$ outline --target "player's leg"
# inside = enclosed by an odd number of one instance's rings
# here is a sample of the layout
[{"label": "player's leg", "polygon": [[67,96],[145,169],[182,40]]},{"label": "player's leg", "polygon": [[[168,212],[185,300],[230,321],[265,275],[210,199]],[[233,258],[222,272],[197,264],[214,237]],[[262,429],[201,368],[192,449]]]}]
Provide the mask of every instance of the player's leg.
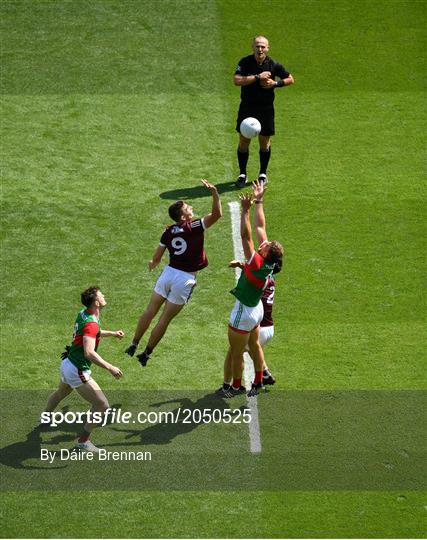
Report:
[{"label": "player's leg", "polygon": [[226,384],[230,385],[232,381],[233,374],[232,373],[232,360],[231,351],[229,347],[224,362],[224,384]]},{"label": "player's leg", "polygon": [[60,402],[72,392],[72,388],[67,384],[61,381],[60,381],[59,385],[56,391],[55,391],[49,396],[46,407],[45,406],[45,411],[50,412],[54,411]]},{"label": "player's leg", "polygon": [[131,356],[133,356],[141,339],[149,327],[153,319],[157,314],[161,307],[165,301],[165,297],[159,294],[155,291],[153,291],[148,305],[146,309],[139,319],[137,325],[133,339],[131,345],[124,351]]},{"label": "player's leg", "polygon": [[[228,335],[232,359],[232,363],[233,381],[232,388],[241,387],[241,381],[243,370],[243,355],[249,344],[250,337],[255,334],[258,338],[258,328],[264,313],[263,306],[260,300],[256,306],[249,307],[243,304],[237,299],[231,311],[229,320]],[[256,366],[258,369],[258,364],[262,366],[259,360],[259,352],[255,350],[255,357]],[[254,343],[259,340],[257,338]]]},{"label": "player's leg", "polygon": [[[89,379],[88,381],[76,388],[76,390],[85,400],[91,404],[91,412],[105,413],[109,406],[108,400],[95,380]],[[93,430],[100,423],[88,420],[84,426],[83,431],[78,440],[77,447],[87,450],[95,451],[99,450],[90,442],[90,437]]]},{"label": "player's leg", "polygon": [[171,321],[182,309],[189,300],[196,285],[196,279],[194,274],[181,271],[173,268],[169,268],[169,288],[163,311],[157,323],[154,327],[151,333],[146,347],[143,352],[137,355],[137,357],[142,366],[145,366],[150,356],[154,349],[163,337]]},{"label": "player's leg", "polygon": [[239,332],[229,326],[228,331],[228,336],[230,348],[232,374],[233,376],[232,389],[235,393],[239,391],[239,393],[246,391],[242,385],[242,378],[244,362],[243,357],[244,352],[248,344],[249,338],[249,332]]},{"label": "player's leg", "polygon": [[157,323],[151,333],[146,347],[143,352],[137,355],[137,357],[142,366],[146,365],[148,360],[154,349],[163,337],[172,319],[181,311],[185,304],[174,304],[167,300],[166,301],[163,311]]},{"label": "player's leg", "polygon": [[164,335],[170,323],[175,316],[181,311],[185,304],[175,304],[166,299],[164,308],[162,313],[157,323],[153,329],[150,335],[148,342],[147,347],[152,351],[160,341]]},{"label": "player's leg", "polygon": [[[261,327],[260,325],[259,334],[259,343],[263,350],[264,350],[267,345],[273,337],[274,335],[274,326],[269,326]],[[268,367],[265,360],[265,353],[264,355],[264,359],[263,370],[268,370]],[[252,353],[250,349],[250,342],[249,345],[249,353],[252,359]]]},{"label": "player's leg", "polygon": [[262,381],[262,376],[263,368],[265,364],[264,353],[259,341],[259,337],[260,327],[258,326],[250,332],[248,345],[249,345],[250,354],[252,358],[254,364],[255,374],[255,384]]},{"label": "player's leg", "polygon": [[46,412],[52,412],[57,407],[60,402],[72,392],[72,389],[81,384],[81,380],[79,376],[77,368],[72,364],[68,358],[64,358],[61,363],[60,368],[60,381],[57,390],[50,395],[46,407]]},{"label": "player's leg", "polygon": [[[270,342],[274,335],[274,325],[269,326],[261,327],[260,326],[259,342],[264,352],[265,348],[269,342]],[[276,380],[267,365],[264,358],[263,373],[263,385],[271,385],[275,384]],[[264,354],[265,357],[265,351]]]},{"label": "player's leg", "polygon": [[150,325],[153,319],[157,314],[161,307],[164,303],[166,299],[162,296],[154,291],[153,290],[151,298],[147,307],[143,314],[140,316],[134,336],[133,342],[139,343],[140,340]]},{"label": "player's leg", "polygon": [[[223,380],[224,380],[223,384],[216,392],[219,396],[224,396],[230,389],[233,377],[232,366],[232,360],[231,351],[229,347],[224,362],[223,374],[224,376]],[[243,356],[242,359],[243,362]],[[242,368],[243,371],[243,365]]]}]

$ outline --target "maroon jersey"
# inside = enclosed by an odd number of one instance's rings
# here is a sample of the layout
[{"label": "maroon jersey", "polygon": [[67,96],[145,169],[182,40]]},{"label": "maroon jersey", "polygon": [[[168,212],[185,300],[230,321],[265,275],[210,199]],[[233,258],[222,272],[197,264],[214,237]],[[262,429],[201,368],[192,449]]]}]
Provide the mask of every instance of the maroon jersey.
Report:
[{"label": "maroon jersey", "polygon": [[261,327],[273,326],[274,324],[272,316],[275,288],[275,280],[273,275],[268,277],[267,284],[263,292],[263,295],[261,299],[263,305],[264,311],[264,315],[263,319],[260,324]]},{"label": "maroon jersey", "polygon": [[193,221],[186,221],[182,223],[172,225],[166,228],[161,237],[160,244],[168,249],[170,257],[169,265],[174,268],[187,272],[195,272],[204,268],[209,264],[204,249],[204,226],[201,218]]}]

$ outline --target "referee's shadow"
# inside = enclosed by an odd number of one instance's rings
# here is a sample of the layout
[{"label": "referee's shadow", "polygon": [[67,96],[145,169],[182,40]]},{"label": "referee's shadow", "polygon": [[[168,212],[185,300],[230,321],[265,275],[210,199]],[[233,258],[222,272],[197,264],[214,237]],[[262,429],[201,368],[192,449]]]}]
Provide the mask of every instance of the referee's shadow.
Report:
[{"label": "referee's shadow", "polygon": [[[211,196],[210,191],[202,185],[198,186],[188,187],[177,189],[171,190],[163,192],[159,195],[161,199],[180,200],[202,198]],[[235,191],[239,189],[235,185],[235,181],[215,184],[218,190],[219,194],[227,192]]]}]

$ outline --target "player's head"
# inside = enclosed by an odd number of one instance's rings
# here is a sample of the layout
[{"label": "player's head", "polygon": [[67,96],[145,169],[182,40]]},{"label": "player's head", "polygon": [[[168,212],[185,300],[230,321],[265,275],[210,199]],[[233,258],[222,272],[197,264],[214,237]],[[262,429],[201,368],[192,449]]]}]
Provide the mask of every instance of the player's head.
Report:
[{"label": "player's head", "polygon": [[264,258],[266,263],[275,265],[280,264],[283,258],[284,250],[282,246],[279,242],[275,241],[270,242],[266,241],[260,245],[258,249],[258,253]]},{"label": "player's head", "polygon": [[193,207],[187,204],[185,201],[179,200],[171,205],[168,210],[170,216],[173,221],[177,223],[191,219],[192,219],[193,215]]},{"label": "player's head", "polygon": [[279,273],[282,270],[283,258],[282,256],[274,265],[274,268],[272,273],[275,274]]},{"label": "player's head", "polygon": [[96,307],[101,308],[105,306],[106,302],[105,298],[103,294],[98,286],[92,286],[84,290],[81,294],[81,301],[83,305],[87,308],[91,308]]},{"label": "player's head", "polygon": [[269,41],[264,35],[258,35],[254,37],[252,44],[252,49],[257,60],[258,61],[263,61],[266,57],[269,50]]}]

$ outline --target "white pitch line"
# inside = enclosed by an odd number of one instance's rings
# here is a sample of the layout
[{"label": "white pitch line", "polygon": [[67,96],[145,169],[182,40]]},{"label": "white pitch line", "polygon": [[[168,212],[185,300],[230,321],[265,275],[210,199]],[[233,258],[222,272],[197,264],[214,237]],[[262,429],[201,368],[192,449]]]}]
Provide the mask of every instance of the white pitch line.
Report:
[{"label": "white pitch line", "polygon": [[[251,453],[261,453],[262,450],[259,421],[259,417],[256,397],[247,398],[248,407],[251,413],[251,421],[249,424],[249,429],[250,449]],[[240,206],[238,202],[230,202],[229,204],[231,219],[233,247],[235,260],[244,261],[244,254],[241,241],[240,230]],[[244,352],[244,381],[247,388],[251,386],[255,374],[252,361],[248,353]],[[237,281],[240,275],[240,270],[236,267],[235,276]]]}]

